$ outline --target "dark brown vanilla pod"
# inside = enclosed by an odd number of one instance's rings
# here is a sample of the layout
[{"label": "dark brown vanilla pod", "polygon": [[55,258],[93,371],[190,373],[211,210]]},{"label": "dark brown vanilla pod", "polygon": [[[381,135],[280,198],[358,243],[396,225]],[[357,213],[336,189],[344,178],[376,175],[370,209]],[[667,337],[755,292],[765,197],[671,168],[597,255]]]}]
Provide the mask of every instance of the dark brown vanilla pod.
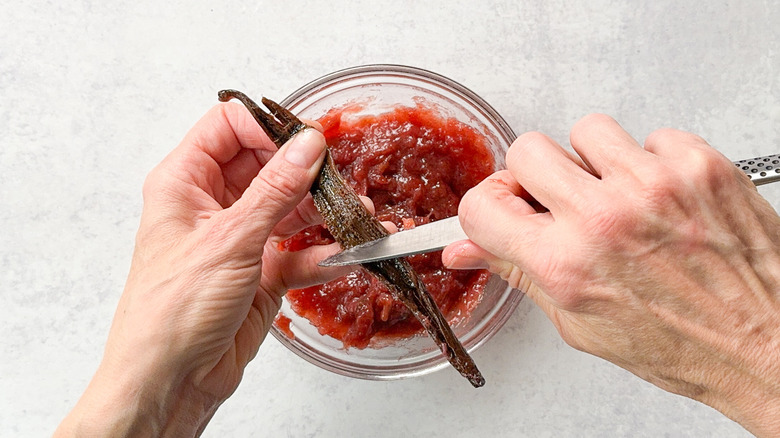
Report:
[{"label": "dark brown vanilla pod", "polygon": [[[473,360],[459,341],[431,296],[406,259],[399,258],[363,264],[362,266],[386,285],[393,295],[407,306],[434,340],[452,365],[457,370],[475,387],[483,386],[485,381]],[[326,159],[315,182],[310,189],[316,206],[333,238],[345,249],[378,239],[389,234],[382,224],[366,208],[355,191],[344,181],[334,164],[330,154],[326,152]],[[263,98],[262,102],[271,113],[265,111],[243,93],[233,90],[219,91],[219,100],[225,102],[235,97],[244,104],[269,137],[279,147],[307,126],[289,111],[269,99]]]}]

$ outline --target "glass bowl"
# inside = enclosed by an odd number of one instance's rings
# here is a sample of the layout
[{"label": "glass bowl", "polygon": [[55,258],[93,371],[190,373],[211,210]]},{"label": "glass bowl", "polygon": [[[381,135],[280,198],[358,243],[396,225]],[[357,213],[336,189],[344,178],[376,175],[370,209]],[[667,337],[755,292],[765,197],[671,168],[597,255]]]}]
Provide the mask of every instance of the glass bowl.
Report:
[{"label": "glass bowl", "polygon": [[[381,113],[399,106],[413,106],[421,100],[444,117],[453,117],[483,133],[493,154],[497,170],[505,167],[504,156],[515,135],[504,119],[484,100],[463,86],[436,73],[412,67],[396,65],[364,65],[334,72],[305,85],[283,100],[281,104],[300,117],[312,120],[318,119],[334,108],[359,106],[361,111],[356,116]],[[300,357],[322,368],[342,375],[371,380],[391,380],[423,375],[450,366],[429,335],[423,333],[409,338],[377,343],[363,349],[344,348],[341,341],[321,334],[309,321],[294,312],[286,298],[282,300],[281,314],[290,320],[288,331],[273,325],[271,332],[275,338]],[[493,336],[510,317],[523,296],[519,291],[511,288],[497,276],[491,276],[481,299],[469,318],[452,327],[468,352],[473,351]],[[489,381],[489,370],[481,370]]]}]

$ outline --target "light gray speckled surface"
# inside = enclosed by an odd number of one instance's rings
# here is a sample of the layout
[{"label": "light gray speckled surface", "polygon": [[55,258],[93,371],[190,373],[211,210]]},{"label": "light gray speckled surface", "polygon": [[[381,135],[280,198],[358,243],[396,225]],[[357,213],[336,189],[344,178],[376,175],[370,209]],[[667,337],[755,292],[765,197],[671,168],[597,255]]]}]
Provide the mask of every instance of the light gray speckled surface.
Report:
[{"label": "light gray speckled surface", "polygon": [[[145,175],[216,100],[216,90],[229,86],[279,99],[311,79],[340,68],[365,63],[403,63],[436,71],[463,83],[490,101],[518,132],[537,128],[565,143],[571,124],[588,112],[608,112],[640,139],[661,125],[693,130],[734,159],[780,152],[780,1],[538,1],[350,2],[58,1],[33,0],[5,7],[0,19],[0,262],[0,347],[0,435],[43,436],[50,434],[81,393],[96,366],[128,266],[141,206],[140,189]],[[312,367],[269,338],[247,372],[241,387],[214,418],[205,436],[602,436],[748,436],[740,427],[709,408],[659,390],[616,367],[568,348],[531,300],[524,301],[505,329],[474,356],[490,382],[475,392],[450,370],[415,380],[387,383],[350,380]],[[780,188],[761,189],[776,208],[780,205]]]}]

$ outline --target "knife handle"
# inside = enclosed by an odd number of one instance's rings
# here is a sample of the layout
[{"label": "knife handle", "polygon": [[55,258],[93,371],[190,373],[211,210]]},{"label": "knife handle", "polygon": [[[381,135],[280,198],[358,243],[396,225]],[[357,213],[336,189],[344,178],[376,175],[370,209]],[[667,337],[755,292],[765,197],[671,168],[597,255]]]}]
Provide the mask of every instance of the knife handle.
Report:
[{"label": "knife handle", "polygon": [[735,161],[734,164],[747,175],[756,186],[770,183],[780,181],[780,154],[774,154],[765,156]]}]

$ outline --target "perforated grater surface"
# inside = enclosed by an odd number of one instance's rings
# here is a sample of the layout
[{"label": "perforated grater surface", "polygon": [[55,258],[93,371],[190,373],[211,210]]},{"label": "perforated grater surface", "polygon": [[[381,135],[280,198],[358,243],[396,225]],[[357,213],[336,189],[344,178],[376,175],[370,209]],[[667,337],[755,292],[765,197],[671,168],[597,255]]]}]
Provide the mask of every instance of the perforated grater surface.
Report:
[{"label": "perforated grater surface", "polygon": [[735,161],[734,164],[744,172],[746,173],[753,183],[757,186],[777,181],[780,181],[780,154],[776,154],[766,156]]}]

